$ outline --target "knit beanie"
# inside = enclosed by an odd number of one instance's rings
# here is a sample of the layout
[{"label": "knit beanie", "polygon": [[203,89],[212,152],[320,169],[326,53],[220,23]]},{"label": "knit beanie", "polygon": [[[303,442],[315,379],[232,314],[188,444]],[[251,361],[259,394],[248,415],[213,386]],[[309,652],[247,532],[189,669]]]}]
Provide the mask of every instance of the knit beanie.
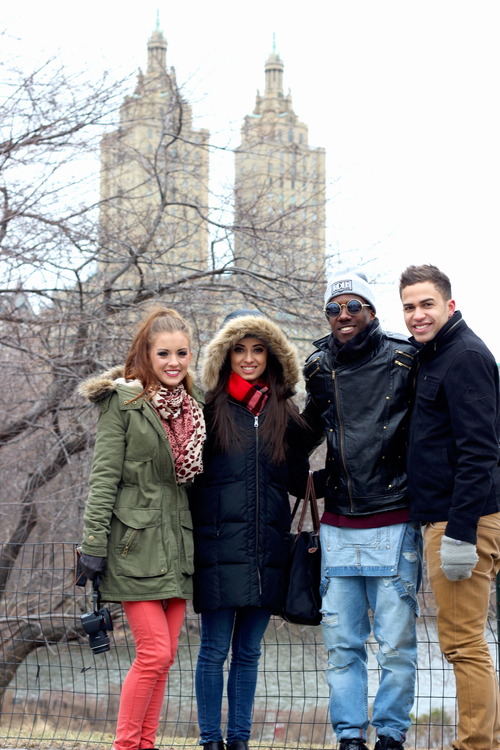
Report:
[{"label": "knit beanie", "polygon": [[375,313],[376,311],[374,294],[368,283],[368,280],[364,272],[356,269],[352,269],[341,272],[337,272],[331,276],[327,284],[324,299],[325,307],[334,297],[345,294],[352,294],[363,298],[372,308]]}]

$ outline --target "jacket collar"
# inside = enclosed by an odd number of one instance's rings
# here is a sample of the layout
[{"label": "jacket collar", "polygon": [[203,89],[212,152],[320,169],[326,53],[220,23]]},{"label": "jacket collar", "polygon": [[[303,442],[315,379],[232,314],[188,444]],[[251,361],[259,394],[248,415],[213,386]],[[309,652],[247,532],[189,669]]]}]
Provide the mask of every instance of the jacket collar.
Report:
[{"label": "jacket collar", "polygon": [[430,341],[423,344],[416,341],[414,337],[410,337],[409,341],[418,348],[420,357],[431,356],[443,348],[459,333],[464,331],[468,326],[463,319],[461,312],[457,310],[452,316],[438,332],[436,336]]},{"label": "jacket collar", "polygon": [[[120,391],[124,396],[120,403],[120,408],[125,409],[138,409],[149,403],[148,399],[142,398],[126,403],[142,392],[142,385],[137,381],[126,382],[124,379],[124,373],[125,369],[123,365],[119,365],[111,368],[101,373],[92,376],[81,383],[78,387],[78,392],[92,403],[97,404],[109,396],[116,391]],[[192,394],[197,402],[204,404],[204,393],[194,384]]]},{"label": "jacket collar", "polygon": [[365,329],[350,340],[344,344],[340,344],[333,335],[333,333],[314,342],[314,344],[318,349],[331,353],[333,361],[343,364],[358,360],[363,357],[369,354],[379,346],[383,336],[383,331],[380,325],[378,318],[376,318],[368,324]]}]

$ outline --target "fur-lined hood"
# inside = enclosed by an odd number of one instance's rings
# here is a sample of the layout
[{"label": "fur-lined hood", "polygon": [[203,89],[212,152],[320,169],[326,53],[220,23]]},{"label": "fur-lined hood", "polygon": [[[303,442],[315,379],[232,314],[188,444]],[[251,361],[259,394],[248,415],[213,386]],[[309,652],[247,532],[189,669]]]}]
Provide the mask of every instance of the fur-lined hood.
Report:
[{"label": "fur-lined hood", "polygon": [[[113,367],[106,371],[97,375],[92,376],[81,383],[77,389],[79,393],[92,403],[98,403],[115,391],[119,388],[126,388],[132,391],[130,398],[140,394],[143,390],[142,384],[137,380],[126,381],[124,378],[125,369],[123,365],[119,365]],[[204,395],[200,388],[193,381],[191,394],[194,399],[200,403],[204,404]]]},{"label": "fur-lined hood", "polygon": [[[124,373],[124,365],[119,365],[113,367],[106,371],[97,375],[91,377],[81,383],[78,388],[78,392],[92,403],[98,403],[112,392],[116,390],[118,379],[121,385],[132,385],[132,383],[127,384],[123,379]],[[137,387],[137,382],[133,385]]]},{"label": "fur-lined hood", "polygon": [[300,371],[297,351],[294,345],[289,342],[287,338],[275,323],[261,315],[252,314],[239,316],[231,319],[222,327],[206,347],[202,367],[202,378],[203,386],[208,390],[213,390],[218,382],[219,376],[229,350],[240,340],[246,336],[255,337],[265,342],[269,349],[278,359],[282,366],[284,375],[284,384],[290,391],[294,392],[300,377]]}]

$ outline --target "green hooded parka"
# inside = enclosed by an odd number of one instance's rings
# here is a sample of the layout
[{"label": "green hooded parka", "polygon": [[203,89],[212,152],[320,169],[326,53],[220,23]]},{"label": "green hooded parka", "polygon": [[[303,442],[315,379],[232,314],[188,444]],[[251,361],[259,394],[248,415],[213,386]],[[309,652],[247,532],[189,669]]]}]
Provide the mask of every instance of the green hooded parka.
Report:
[{"label": "green hooded parka", "polygon": [[[99,405],[100,412],[90,480],[90,491],[85,510],[82,549],[85,554],[107,557],[107,565],[100,584],[100,591],[103,601],[140,601],[176,598],[192,599],[193,549],[192,523],[185,484],[176,484],[173,455],[164,426],[152,405],[143,397],[130,401],[140,392],[139,388],[123,381],[123,367],[115,367],[99,376],[88,379],[80,387],[80,391],[88,400]],[[198,402],[203,403],[202,393],[197,388],[194,395]]]}]

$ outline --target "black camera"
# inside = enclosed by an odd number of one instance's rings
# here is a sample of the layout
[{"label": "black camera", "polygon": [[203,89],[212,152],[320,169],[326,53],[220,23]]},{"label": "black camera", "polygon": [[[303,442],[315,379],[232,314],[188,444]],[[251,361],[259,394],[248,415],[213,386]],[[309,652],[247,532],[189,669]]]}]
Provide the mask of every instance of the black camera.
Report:
[{"label": "black camera", "polygon": [[92,612],[81,615],[81,620],[84,631],[87,633],[90,647],[95,655],[110,650],[110,639],[107,631],[113,631],[113,625],[109,609],[100,607],[99,576],[96,576],[93,582],[94,589],[93,596],[93,600],[94,608]]}]

